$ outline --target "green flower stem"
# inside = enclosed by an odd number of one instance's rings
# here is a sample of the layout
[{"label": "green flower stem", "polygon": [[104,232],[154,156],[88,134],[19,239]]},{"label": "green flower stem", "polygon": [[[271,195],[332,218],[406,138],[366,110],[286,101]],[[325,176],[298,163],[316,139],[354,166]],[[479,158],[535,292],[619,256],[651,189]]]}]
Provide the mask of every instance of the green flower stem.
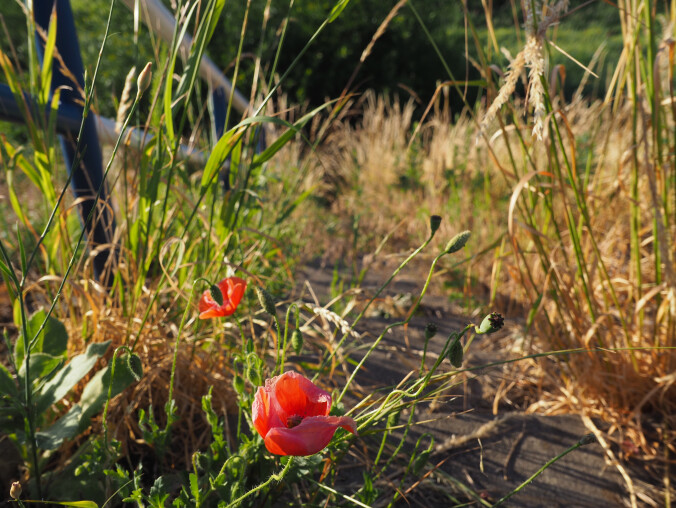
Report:
[{"label": "green flower stem", "polygon": [[112,389],[115,371],[116,361],[118,354],[119,350],[126,350],[127,354],[131,355],[132,351],[126,346],[123,345],[118,347],[114,351],[113,356],[111,362],[111,371],[108,386],[108,392],[107,397],[102,416],[102,424],[104,435],[104,444],[107,451],[108,447],[108,436],[107,415],[112,394]]},{"label": "green flower stem", "polygon": [[[365,314],[369,307],[405,266],[429,244],[433,237],[431,234],[428,239],[410,255],[403,261],[382,286],[378,289],[374,295],[367,303],[364,308],[357,317],[352,324],[352,328],[358,323]],[[347,338],[349,332],[345,332],[339,342],[328,357],[323,361],[312,379],[315,380],[335,355],[336,351],[340,350],[341,347]],[[348,382],[340,397],[341,398],[354,376],[353,374]],[[359,366],[355,369],[354,373],[361,367],[362,361]],[[368,356],[373,349],[373,346],[366,355]],[[436,264],[436,258],[434,262]],[[378,340],[379,341],[382,335]]]},{"label": "green flower stem", "polygon": [[[396,397],[403,398],[417,398],[431,382],[441,381],[450,375],[452,377],[462,370],[456,370],[435,376],[436,369],[440,366],[450,348],[470,329],[475,325],[469,323],[461,332],[457,332],[451,335],[441,353],[430,370],[424,377],[417,380],[406,390],[396,389],[389,393],[378,409],[374,411],[366,420],[359,425],[359,431],[369,426],[372,422],[380,417],[381,410],[387,406],[391,400]],[[376,341],[380,340],[389,329],[389,326]],[[464,369],[468,371],[472,369]]]},{"label": "green flower stem", "polygon": [[273,482],[273,481],[280,482],[288,472],[293,462],[294,457],[292,455],[289,459],[284,467],[280,473],[276,475],[274,474],[270,476],[270,478],[256,487],[255,487],[230,503],[224,508],[230,508],[235,506],[248,497],[265,488]]},{"label": "green flower stem", "polygon": [[196,286],[200,282],[205,282],[211,286],[211,282],[204,278],[198,277],[193,283],[189,298],[184,312],[182,317],[176,337],[174,348],[174,352],[171,371],[169,387],[168,402],[171,403],[173,395],[175,372],[177,363],[177,359],[179,343],[182,332],[188,317],[192,310],[192,303],[195,293]]},{"label": "green flower stem", "polygon": [[[281,356],[278,367],[280,376],[284,370],[285,357],[287,346],[288,337],[289,331],[289,324],[291,311],[294,309],[296,310],[296,329],[298,329],[299,319],[298,317],[299,311],[297,304],[293,302],[287,310],[285,318],[285,326],[284,331],[283,344],[281,350]],[[278,347],[279,345],[279,337],[278,339]]]},{"label": "green flower stem", "polygon": [[[388,459],[375,476],[374,480],[378,479],[387,469],[392,462],[398,455],[404,444],[410,430],[414,423],[414,419],[415,411],[417,406],[414,404],[412,404],[410,414],[407,423],[404,428],[404,431],[398,444],[396,448],[390,455]],[[374,462],[374,467],[376,464]]]},{"label": "green flower stem", "polygon": [[[43,322],[33,339],[28,343],[25,309],[23,295],[26,279],[26,275],[48,231],[53,223],[56,211],[65,193],[68,184],[67,182],[59,198],[57,205],[50,216],[44,229],[25,266],[25,271],[19,284],[14,276],[21,309],[24,346],[25,382],[24,398],[27,414],[27,432],[30,445],[38,496],[42,497],[41,477],[39,467],[37,453],[37,442],[35,436],[35,422],[33,418],[32,397],[30,382],[30,351],[37,341],[55,307],[64,286],[75,262],[76,255],[83,240],[86,230],[84,225],[62,281]],[[92,85],[89,91],[85,96],[85,102],[83,108],[83,117],[77,139],[81,141],[84,122],[89,110],[93,96],[93,86],[96,81],[101,60],[108,37],[115,0],[113,0],[110,5],[103,41],[100,49],[93,76]],[[95,197],[95,204],[98,202],[108,173],[129,120],[128,116],[119,136],[109,163],[103,176],[103,182]],[[93,217],[96,206],[93,206],[84,224],[89,224]],[[79,162],[77,154],[73,164],[75,168]],[[131,114],[139,101],[135,101],[130,111]],[[33,77],[33,69],[30,65],[31,77]],[[76,155],[80,149],[79,143],[76,149]],[[2,255],[7,259],[5,251]],[[29,17],[29,29],[31,22]]]},{"label": "green flower stem", "polygon": [[549,467],[569,453],[581,447],[594,442],[593,435],[589,434],[583,437],[575,444],[547,462],[530,477],[521,484],[515,489],[497,501],[492,507],[496,507],[500,505],[515,494],[522,490],[526,486],[529,484]]},{"label": "green flower stem", "polygon": [[[276,314],[273,316],[277,333],[276,350],[276,369],[279,369],[280,375],[283,370],[284,354],[282,348],[282,338],[281,327],[280,322]],[[284,346],[286,345],[286,341],[284,336]]]},{"label": "green flower stem", "polygon": [[[336,401],[337,404],[342,400],[356,374],[363,365],[372,352],[376,349],[382,339],[389,330],[397,326],[402,326],[408,323],[412,318],[427,290],[429,286],[434,269],[438,260],[446,254],[446,252],[442,252],[433,260],[423,289],[414,306],[409,313],[408,317],[403,321],[397,322],[387,326],[381,334],[372,345],[353,371]],[[378,290],[373,297],[369,300],[364,308],[354,321],[352,325],[354,327],[365,314],[368,308],[371,304],[391,282],[398,273],[416,256],[429,244],[433,237],[432,233],[423,244],[407,257]],[[333,351],[322,364],[315,375],[315,379],[326,365],[340,348],[346,339],[348,334],[347,331]]]}]

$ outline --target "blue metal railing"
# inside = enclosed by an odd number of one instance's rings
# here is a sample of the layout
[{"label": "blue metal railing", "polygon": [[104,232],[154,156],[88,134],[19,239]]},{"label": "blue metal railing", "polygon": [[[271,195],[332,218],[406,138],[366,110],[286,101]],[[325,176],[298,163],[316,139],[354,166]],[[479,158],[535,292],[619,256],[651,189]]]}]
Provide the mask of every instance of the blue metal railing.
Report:
[{"label": "blue metal railing", "polygon": [[[56,8],[57,20],[56,49],[69,72],[77,79],[77,84],[60,71],[60,65],[53,65],[51,92],[62,86],[55,130],[59,133],[66,164],[71,172],[71,186],[79,204],[79,211],[90,241],[90,247],[96,248],[93,264],[95,276],[105,285],[110,285],[116,259],[115,232],[115,221],[104,179],[101,149],[99,140],[113,140],[117,137],[113,128],[114,122],[89,113],[83,125],[81,139],[75,139],[80,129],[83,115],[82,98],[79,90],[84,89],[84,70],[70,0],[34,0],[33,5],[33,14],[36,26],[46,34],[48,29],[51,12]],[[217,138],[223,134],[225,127],[225,119],[229,98],[235,109],[243,113],[251,110],[247,100],[232,85],[209,58],[204,56],[200,65],[200,76],[211,84]],[[171,41],[176,21],[159,0],[138,0],[142,16],[147,25],[167,41]],[[25,122],[22,110],[8,86],[0,83],[0,118],[19,123]],[[187,53],[193,41],[187,34],[180,43],[182,51]],[[201,154],[191,153],[185,146],[180,152],[194,161],[202,159]],[[27,96],[23,98],[35,113],[37,101]],[[41,58],[44,39],[36,34]],[[258,149],[262,150],[265,144],[264,135],[262,129]],[[132,11],[136,0],[122,0]],[[132,130],[131,136],[139,142],[143,138]],[[94,199],[100,189],[98,205]]]}]

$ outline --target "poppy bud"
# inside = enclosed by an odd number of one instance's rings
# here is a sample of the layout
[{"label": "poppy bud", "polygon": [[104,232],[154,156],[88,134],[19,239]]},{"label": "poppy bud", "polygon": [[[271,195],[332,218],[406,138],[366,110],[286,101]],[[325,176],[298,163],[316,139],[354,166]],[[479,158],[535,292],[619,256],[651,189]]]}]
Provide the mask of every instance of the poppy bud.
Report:
[{"label": "poppy bud", "polygon": [[475,326],[475,330],[477,334],[490,334],[495,332],[499,330],[503,327],[504,323],[504,319],[501,314],[494,312],[485,317],[479,327]]},{"label": "poppy bud", "polygon": [[584,446],[593,443],[597,441],[596,437],[593,433],[589,433],[582,437],[579,441],[580,445]]},{"label": "poppy bud", "polygon": [[415,459],[413,467],[413,472],[417,477],[422,470],[428,461],[430,453],[429,451],[425,450]]},{"label": "poppy bud", "polygon": [[456,340],[451,346],[448,353],[448,357],[451,363],[455,368],[459,368],[462,366],[463,358],[463,347],[459,340]]},{"label": "poppy bud", "polygon": [[445,248],[445,253],[450,254],[456,252],[464,247],[469,238],[472,231],[466,230],[454,236],[448,243]]},{"label": "poppy bud", "polygon": [[241,376],[237,375],[236,374],[233,380],[233,384],[236,391],[240,395],[244,393],[245,388],[245,384],[244,380]]},{"label": "poppy bud", "polygon": [[303,344],[303,338],[301,332],[296,328],[292,333],[291,339],[291,343],[292,347],[296,354],[300,354],[302,352]]},{"label": "poppy bud", "polygon": [[441,223],[442,219],[439,215],[432,215],[430,218],[430,223],[431,235],[434,235],[438,229]]},{"label": "poppy bud", "polygon": [[396,410],[388,415],[387,422],[387,426],[388,428],[392,428],[398,425],[400,417],[401,411],[402,410]]},{"label": "poppy bud", "polygon": [[19,499],[22,493],[22,490],[21,483],[17,481],[16,481],[11,484],[10,491],[10,497],[15,500]]},{"label": "poppy bud", "polygon": [[151,81],[152,75],[152,63],[149,61],[139,75],[137,81],[137,88],[138,86],[137,95],[137,99],[141,96],[149,86]]},{"label": "poppy bud", "polygon": [[258,386],[262,385],[262,380],[258,368],[253,365],[249,365],[246,371],[246,375],[248,379],[254,386]]},{"label": "poppy bud", "polygon": [[209,289],[212,299],[220,306],[222,306],[224,302],[223,294],[221,290],[218,285],[212,284]]},{"label": "poppy bud", "polygon": [[127,356],[127,366],[136,381],[140,381],[143,375],[143,367],[142,362],[140,358],[137,354],[133,353]]},{"label": "poppy bud", "polygon": [[265,289],[260,287],[256,287],[256,292],[261,306],[266,312],[272,316],[276,316],[276,309],[274,300],[272,296]]},{"label": "poppy bud", "polygon": [[427,449],[420,453],[416,458],[413,465],[413,473],[418,476],[422,470],[427,463],[430,455],[434,447],[434,440],[431,436],[431,441]]},{"label": "poppy bud", "polygon": [[428,340],[432,338],[437,333],[438,329],[435,323],[430,322],[426,325],[424,333],[425,335],[425,339]]}]

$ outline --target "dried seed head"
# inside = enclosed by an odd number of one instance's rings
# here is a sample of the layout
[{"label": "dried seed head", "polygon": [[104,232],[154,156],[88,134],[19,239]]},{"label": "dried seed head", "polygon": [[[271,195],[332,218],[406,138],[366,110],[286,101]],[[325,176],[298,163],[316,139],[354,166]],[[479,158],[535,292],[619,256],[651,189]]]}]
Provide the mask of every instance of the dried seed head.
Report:
[{"label": "dried seed head", "polygon": [[138,86],[137,95],[137,100],[144,93],[149,86],[151,82],[152,76],[152,63],[149,61],[139,75],[137,81],[137,88]]},{"label": "dried seed head", "polygon": [[10,491],[10,497],[15,500],[19,499],[22,493],[22,487],[20,482],[16,481],[11,484]]}]

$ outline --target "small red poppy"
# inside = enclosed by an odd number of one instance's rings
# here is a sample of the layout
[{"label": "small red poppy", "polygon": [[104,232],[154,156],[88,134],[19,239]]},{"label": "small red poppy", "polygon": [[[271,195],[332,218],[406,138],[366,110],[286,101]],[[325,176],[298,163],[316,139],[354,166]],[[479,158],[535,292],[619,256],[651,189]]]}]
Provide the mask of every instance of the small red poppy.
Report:
[{"label": "small red poppy", "polygon": [[228,316],[234,313],[242,298],[247,284],[244,280],[238,277],[228,277],[219,282],[217,285],[221,291],[223,297],[223,301],[222,305],[212,298],[211,290],[206,290],[202,295],[199,302],[199,319],[205,319]]},{"label": "small red poppy", "polygon": [[304,456],[312,455],[324,449],[329,443],[339,426],[356,435],[357,433],[355,420],[349,417],[328,416],[332,402],[330,394],[314,385],[310,380],[295,372],[290,371],[266,381],[265,386],[258,389],[253,405],[253,419],[254,427],[263,438],[268,452],[278,455]]}]

